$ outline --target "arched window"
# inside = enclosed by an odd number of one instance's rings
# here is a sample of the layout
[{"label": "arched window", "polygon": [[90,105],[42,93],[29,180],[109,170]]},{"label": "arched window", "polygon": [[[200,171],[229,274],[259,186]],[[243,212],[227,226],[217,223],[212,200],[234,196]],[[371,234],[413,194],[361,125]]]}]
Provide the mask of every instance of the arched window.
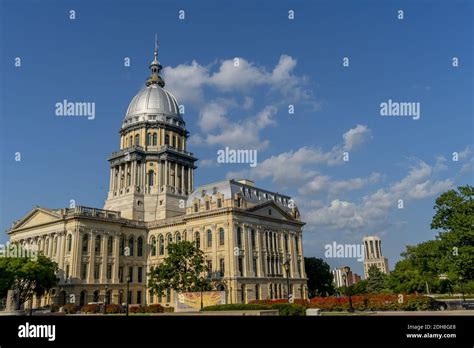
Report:
[{"label": "arched window", "polygon": [[84,306],[85,302],[86,304],[86,299],[87,293],[84,289],[83,291],[81,291],[80,295],[80,299],[79,304],[80,306]]},{"label": "arched window", "polygon": [[152,138],[152,145],[155,146],[157,145],[157,133],[153,133]]},{"label": "arched window", "polygon": [[122,235],[120,238],[119,247],[120,251],[120,255],[123,256],[124,256],[125,248],[125,236]]},{"label": "arched window", "polygon": [[252,248],[255,248],[256,244],[256,236],[255,231],[253,228],[251,231],[251,244]]},{"label": "arched window", "polygon": [[153,236],[151,240],[151,256],[156,256],[156,238]]},{"label": "arched window", "polygon": [[260,299],[260,286],[257,284],[255,287],[255,299],[258,300]]},{"label": "arched window", "polygon": [[95,292],[94,290],[93,297],[93,302],[98,302],[99,300],[99,292],[97,289]]},{"label": "arched window", "polygon": [[130,147],[133,146],[133,136],[130,136],[129,139],[129,145]]},{"label": "arched window", "polygon": [[138,237],[137,242],[137,256],[139,257],[143,256],[143,239],[140,235],[140,237]]},{"label": "arched window", "polygon": [[70,252],[71,252],[72,248],[72,236],[70,233],[67,237],[67,251]]},{"label": "arched window", "polygon": [[108,239],[107,251],[108,255],[108,256],[112,256],[113,252],[113,237],[110,236]]},{"label": "arched window", "polygon": [[[88,234],[86,234],[83,236],[82,243],[82,251],[84,252],[88,252],[88,244],[89,238]],[[48,244],[48,241],[47,242]]]},{"label": "arched window", "polygon": [[288,253],[288,235],[285,235],[284,240],[285,240],[284,244],[285,242],[285,252]]},{"label": "arched window", "polygon": [[47,238],[45,242],[45,253],[48,254],[49,252],[49,238]]},{"label": "arched window", "polygon": [[163,235],[160,235],[159,238],[159,255],[164,255],[164,239]]},{"label": "arched window", "polygon": [[173,239],[172,234],[168,234],[167,236],[167,240],[168,246],[173,243]]},{"label": "arched window", "polygon": [[169,136],[167,133],[165,136],[165,145],[169,145]]},{"label": "arched window", "polygon": [[212,232],[211,230],[207,230],[207,247],[212,247]]},{"label": "arched window", "polygon": [[177,232],[176,235],[176,241],[177,243],[181,241],[181,236],[179,232]]},{"label": "arched window", "polygon": [[195,235],[195,244],[196,248],[200,248],[200,236],[199,232],[196,232]]},{"label": "arched window", "polygon": [[99,234],[97,237],[96,235],[95,242],[95,249],[94,247],[95,252],[99,253],[101,250],[101,237]]},{"label": "arched window", "polygon": [[299,240],[297,236],[295,239],[295,245],[296,253],[299,253]]},{"label": "arched window", "polygon": [[135,145],[138,146],[140,145],[140,137],[138,133],[136,136],[135,134]]},{"label": "arched window", "polygon": [[128,241],[129,253],[130,251],[129,256],[133,256],[134,254],[134,237],[132,236],[130,236]]},{"label": "arched window", "polygon": [[219,243],[221,246],[225,244],[225,233],[223,228],[219,228]]},{"label": "arched window", "polygon": [[148,173],[148,185],[150,186],[154,186],[154,172],[155,171],[151,170]]},{"label": "arched window", "polygon": [[147,133],[146,144],[148,146],[152,144],[152,135],[151,133]]}]

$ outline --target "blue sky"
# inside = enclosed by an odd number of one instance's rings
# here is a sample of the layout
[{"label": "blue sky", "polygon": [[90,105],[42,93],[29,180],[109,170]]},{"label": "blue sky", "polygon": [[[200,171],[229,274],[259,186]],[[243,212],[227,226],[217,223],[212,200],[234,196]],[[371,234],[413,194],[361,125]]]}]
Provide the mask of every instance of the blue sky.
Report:
[{"label": "blue sky", "polygon": [[[102,207],[108,186],[108,155],[119,148],[118,131],[129,102],[144,84],[152,57],[154,36],[157,32],[160,43],[159,57],[167,87],[187,109],[184,116],[191,134],[188,149],[201,159],[194,181],[197,185],[232,177],[254,178],[258,186],[292,195],[306,220],[304,247],[306,256],[324,257],[324,246],[329,243],[359,243],[364,235],[381,235],[383,249],[392,269],[406,245],[434,238],[436,232],[429,229],[435,197],[447,189],[473,182],[473,138],[472,3],[468,1],[297,1],[261,2],[175,1],[0,1],[1,42],[0,115],[1,124],[0,225],[2,232],[36,205],[52,208],[67,207],[71,199],[82,205]],[[216,164],[216,151],[226,147],[258,150],[258,166],[253,169],[247,164]],[[55,116],[55,103],[63,100],[96,102],[96,118]],[[380,103],[389,101],[420,103],[421,118],[380,116]],[[332,267],[348,264],[357,272],[362,274],[362,264],[352,259],[326,259]],[[459,67],[452,67],[452,57],[459,57]],[[69,20],[69,10],[76,11],[76,20]],[[178,10],[185,10],[185,20],[178,19]],[[295,19],[288,20],[288,10],[295,10]],[[397,10],[404,10],[404,20],[397,19]],[[124,67],[124,57],[131,58],[131,67]],[[349,152],[349,162],[343,162],[340,155]],[[404,209],[397,209],[398,199],[404,199]],[[452,161],[452,152],[459,152],[459,161]],[[343,67],[343,57],[349,57],[349,67]],[[295,106],[295,114],[287,113],[290,104]],[[21,58],[21,67],[15,67],[15,57]],[[15,152],[21,152],[21,161],[15,161]],[[233,67],[234,58],[239,58],[239,67]],[[7,240],[3,232],[0,241]]]}]

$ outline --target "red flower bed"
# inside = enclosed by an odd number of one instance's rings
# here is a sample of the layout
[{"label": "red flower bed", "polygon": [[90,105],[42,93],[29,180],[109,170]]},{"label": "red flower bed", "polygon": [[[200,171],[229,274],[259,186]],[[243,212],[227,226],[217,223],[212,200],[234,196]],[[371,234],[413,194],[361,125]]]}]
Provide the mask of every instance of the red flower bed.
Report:
[{"label": "red flower bed", "polygon": [[[253,300],[248,303],[251,304],[260,304],[264,305],[283,304],[287,304],[289,303],[287,299],[269,299],[265,300]],[[301,305],[307,307],[309,303],[309,300],[301,299],[294,299],[292,303]]]},{"label": "red flower bed", "polygon": [[[432,299],[426,296],[404,294],[401,298],[400,295],[392,294],[368,294],[366,295],[360,295],[352,296],[352,301],[353,307],[357,310],[377,310],[381,311],[390,310],[427,310],[431,309]],[[348,297],[317,297],[310,299],[309,308],[317,308],[329,311],[336,311],[347,310],[349,306]]]}]

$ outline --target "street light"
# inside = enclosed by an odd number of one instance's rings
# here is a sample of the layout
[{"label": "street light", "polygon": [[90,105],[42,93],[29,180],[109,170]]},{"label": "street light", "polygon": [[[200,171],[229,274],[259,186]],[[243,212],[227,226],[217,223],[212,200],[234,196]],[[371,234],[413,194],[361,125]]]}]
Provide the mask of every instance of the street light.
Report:
[{"label": "street light", "polygon": [[127,287],[126,300],[126,316],[129,316],[129,283],[130,285],[131,277],[129,276],[128,275],[126,279],[127,283]]},{"label": "street light", "polygon": [[461,276],[459,276],[461,291],[463,302],[465,302],[465,297],[463,285],[463,277]]},{"label": "street light", "polygon": [[287,289],[288,295],[287,293],[288,298],[288,302],[290,302],[290,288],[289,275],[290,263],[289,259],[286,259],[285,263],[284,261],[284,266],[286,274],[287,282]]},{"label": "street light", "polygon": [[349,278],[350,267],[346,266],[342,269],[344,270],[344,275],[343,277],[345,282],[346,290],[346,294],[348,295],[349,299],[349,307],[348,312],[352,313],[353,311],[354,313],[354,307],[353,309],[351,294],[349,290],[349,281],[348,276]]},{"label": "street light", "polygon": [[106,284],[105,289],[104,300],[103,311],[104,316],[106,313],[107,297],[108,287]]}]

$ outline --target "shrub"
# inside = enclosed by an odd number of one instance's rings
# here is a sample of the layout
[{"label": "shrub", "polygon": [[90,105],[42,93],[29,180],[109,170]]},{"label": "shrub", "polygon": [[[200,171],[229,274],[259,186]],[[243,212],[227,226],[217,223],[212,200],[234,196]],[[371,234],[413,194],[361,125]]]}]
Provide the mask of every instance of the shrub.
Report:
[{"label": "shrub", "polygon": [[106,313],[108,314],[112,314],[121,313],[122,311],[122,306],[118,304],[109,304],[107,305],[106,306]]},{"label": "shrub", "polygon": [[282,303],[277,303],[270,306],[271,309],[276,309],[279,311],[279,315],[282,316],[305,316],[306,314],[306,307],[303,306],[298,304]]},{"label": "shrub", "polygon": [[270,306],[266,305],[254,304],[223,304],[221,305],[217,305],[204,307],[201,311],[218,311],[237,310],[266,310],[270,309]]},{"label": "shrub", "polygon": [[59,305],[54,304],[52,305],[51,306],[51,312],[58,312],[60,307]]},{"label": "shrub", "polygon": [[81,308],[81,312],[86,313],[98,313],[100,308],[101,307],[97,304],[86,304]]},{"label": "shrub", "polygon": [[[158,304],[152,304],[145,307],[144,308],[144,312],[149,313],[163,313],[165,308],[162,306]],[[171,308],[173,307],[168,307]]]},{"label": "shrub", "polygon": [[[253,300],[248,303],[251,304],[261,304],[265,305],[282,304],[287,304],[289,303],[287,299],[269,299],[265,300]],[[292,303],[300,305],[306,307],[309,305],[309,300],[305,299],[294,299]]]},{"label": "shrub", "polygon": [[73,304],[67,304],[63,306],[64,310],[65,313],[68,314],[76,314],[77,310],[77,307]]},{"label": "shrub", "polygon": [[[352,302],[354,309],[359,310],[386,311],[405,310],[409,311],[420,310],[426,310],[433,309],[433,305],[434,301],[430,298],[426,296],[414,295],[403,295],[403,299],[401,303],[399,301],[399,295],[393,294],[368,294],[366,295],[360,295],[352,296]],[[336,311],[347,310],[349,307],[348,297],[317,297],[311,299],[307,307],[314,308],[318,308],[325,311]]]},{"label": "shrub", "polygon": [[201,311],[212,311],[251,310],[268,310],[273,309],[278,311],[280,316],[304,316],[306,307],[298,304],[290,304],[286,302],[284,303],[280,303],[262,304],[258,303],[240,304],[231,304],[219,305],[204,307]]},{"label": "shrub", "polygon": [[145,313],[145,307],[142,307],[141,305],[139,306],[133,306],[129,307],[129,313]]},{"label": "shrub", "polygon": [[164,307],[164,308],[163,312],[166,313],[173,313],[174,311],[174,307]]}]

